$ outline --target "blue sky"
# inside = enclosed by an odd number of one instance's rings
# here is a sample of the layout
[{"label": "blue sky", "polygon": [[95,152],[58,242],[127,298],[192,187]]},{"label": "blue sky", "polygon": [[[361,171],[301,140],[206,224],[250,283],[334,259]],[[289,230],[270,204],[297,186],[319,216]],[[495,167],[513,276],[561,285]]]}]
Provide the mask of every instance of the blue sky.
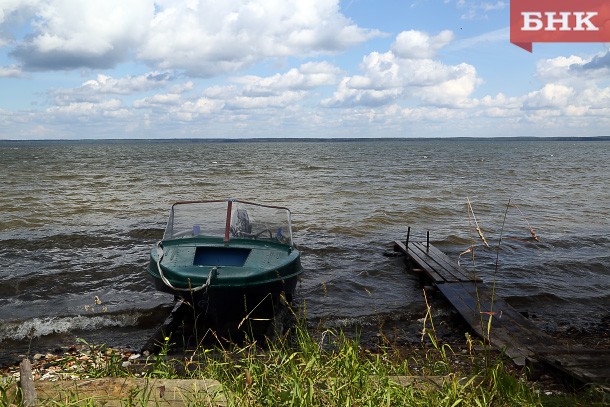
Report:
[{"label": "blue sky", "polygon": [[289,2],[282,0],[221,1],[201,0],[107,0],[100,2],[76,0],[0,0],[0,139],[165,138],[344,137],[610,136],[610,43],[534,43],[533,54],[509,43],[509,0],[474,1],[470,0],[354,0],[348,1],[314,0]]}]

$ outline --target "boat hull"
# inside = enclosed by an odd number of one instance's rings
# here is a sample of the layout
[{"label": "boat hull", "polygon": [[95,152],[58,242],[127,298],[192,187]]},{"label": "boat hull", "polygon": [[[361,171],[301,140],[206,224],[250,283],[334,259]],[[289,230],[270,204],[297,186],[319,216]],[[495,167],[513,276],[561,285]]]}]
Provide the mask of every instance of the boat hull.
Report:
[{"label": "boat hull", "polygon": [[296,288],[298,277],[295,276],[286,280],[277,281],[259,286],[253,286],[238,288],[211,287],[204,291],[188,292],[170,290],[160,279],[154,279],[155,286],[158,290],[170,293],[176,299],[180,299],[191,305],[194,313],[199,320],[212,327],[220,328],[237,327],[246,321],[251,320],[265,321],[271,319],[279,309],[292,301]]},{"label": "boat hull", "polygon": [[158,290],[172,294],[176,298],[182,299],[192,306],[197,318],[216,328],[236,327],[250,320],[262,321],[270,319],[282,305],[291,302],[296,288],[298,277],[302,271],[299,252],[291,246],[279,244],[262,240],[258,241],[234,239],[229,245],[218,240],[204,237],[162,241],[162,256],[159,262],[160,251],[155,247],[151,252],[147,273],[153,278],[155,286]]}]

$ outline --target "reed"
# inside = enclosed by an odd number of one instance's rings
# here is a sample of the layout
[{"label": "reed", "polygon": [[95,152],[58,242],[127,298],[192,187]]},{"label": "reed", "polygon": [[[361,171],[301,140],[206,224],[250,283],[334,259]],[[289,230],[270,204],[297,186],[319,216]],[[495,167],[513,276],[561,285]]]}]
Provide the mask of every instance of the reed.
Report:
[{"label": "reed", "polygon": [[[480,329],[484,339],[484,345],[487,350],[491,350],[492,332],[492,328],[493,320],[496,314],[494,307],[495,294],[500,268],[500,256],[508,215],[511,208],[516,208],[527,226],[533,241],[539,242],[539,238],[522,211],[517,204],[513,203],[509,199],[506,205],[502,219],[497,243],[493,246],[490,246],[477,219],[470,199],[467,196],[467,208],[468,216],[470,245],[466,250],[459,254],[459,258],[465,254],[470,254],[472,273],[475,278],[474,287],[475,285],[476,304],[479,316]],[[484,250],[495,250],[495,256],[494,267],[492,276],[491,297],[491,301],[489,305],[489,309],[483,309],[479,293],[477,282],[478,272],[475,251],[477,244],[479,240]],[[516,239],[514,240],[527,241],[524,239]]]}]

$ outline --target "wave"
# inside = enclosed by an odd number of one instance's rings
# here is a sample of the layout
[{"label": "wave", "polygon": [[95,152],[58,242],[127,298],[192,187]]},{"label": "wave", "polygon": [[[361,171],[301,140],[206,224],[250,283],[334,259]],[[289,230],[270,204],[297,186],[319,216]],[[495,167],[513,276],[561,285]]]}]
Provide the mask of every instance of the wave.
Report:
[{"label": "wave", "polygon": [[81,330],[92,331],[112,327],[131,327],[143,325],[157,324],[161,322],[160,319],[168,313],[170,308],[167,306],[160,306],[153,309],[142,311],[134,311],[111,314],[107,313],[101,314],[46,317],[39,317],[23,320],[4,321],[0,326],[0,343],[7,340],[12,340],[19,341],[42,337],[49,335],[60,334]]}]

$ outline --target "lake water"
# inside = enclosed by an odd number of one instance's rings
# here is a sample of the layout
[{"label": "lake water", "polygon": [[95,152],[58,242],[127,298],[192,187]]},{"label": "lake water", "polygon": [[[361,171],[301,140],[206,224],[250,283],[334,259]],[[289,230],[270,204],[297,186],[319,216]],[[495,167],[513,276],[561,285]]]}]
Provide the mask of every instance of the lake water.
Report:
[{"label": "lake water", "polygon": [[[406,325],[424,316],[424,303],[418,279],[406,272],[402,258],[387,256],[395,239],[404,239],[410,225],[411,239],[424,240],[429,230],[431,242],[469,269],[473,268],[470,256],[458,256],[474,242],[476,273],[486,282],[496,281],[496,292],[548,331],[608,324],[610,299],[610,141],[453,139],[443,140],[197,142],[193,141],[0,142],[0,354],[12,353],[82,337],[112,345],[140,346],[165,316],[173,298],[156,292],[144,273],[150,248],[162,235],[170,205],[176,200],[236,198],[291,207],[295,237],[305,270],[298,287],[298,301],[305,306],[308,319],[335,326],[403,321]],[[469,199],[478,223],[492,248],[486,249],[472,232],[475,222],[466,205]],[[498,269],[495,265],[496,249],[502,231]],[[529,226],[536,232],[540,242],[533,241]]]}]

